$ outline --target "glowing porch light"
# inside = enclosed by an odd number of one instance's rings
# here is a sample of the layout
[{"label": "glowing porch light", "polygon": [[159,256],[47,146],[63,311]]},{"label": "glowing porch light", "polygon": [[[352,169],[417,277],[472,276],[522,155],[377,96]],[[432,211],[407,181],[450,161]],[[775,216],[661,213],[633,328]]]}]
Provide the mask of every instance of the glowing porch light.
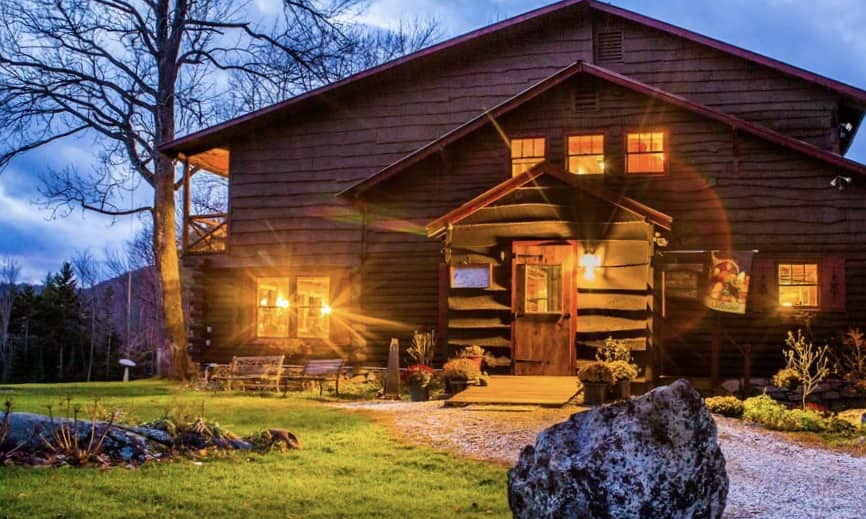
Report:
[{"label": "glowing porch light", "polygon": [[332,307],[326,304],[323,304],[320,309],[320,311],[322,316],[326,316],[332,313]]},{"label": "glowing porch light", "polygon": [[601,261],[599,255],[588,253],[584,253],[579,260],[579,264],[584,270],[584,279],[590,281],[595,280],[595,271],[601,265]]},{"label": "glowing porch light", "polygon": [[260,306],[263,307],[267,307],[268,305],[268,299],[267,297],[260,299]]},{"label": "glowing porch light", "polygon": [[289,308],[289,301],[281,296],[277,296],[276,306],[280,308]]}]

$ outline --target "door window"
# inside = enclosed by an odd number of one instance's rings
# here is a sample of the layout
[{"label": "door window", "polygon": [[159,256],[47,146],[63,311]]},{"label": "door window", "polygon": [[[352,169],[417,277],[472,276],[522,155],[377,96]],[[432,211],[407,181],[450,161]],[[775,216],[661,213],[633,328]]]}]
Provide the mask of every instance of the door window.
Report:
[{"label": "door window", "polygon": [[524,265],[524,312],[529,313],[562,313],[562,265]]}]

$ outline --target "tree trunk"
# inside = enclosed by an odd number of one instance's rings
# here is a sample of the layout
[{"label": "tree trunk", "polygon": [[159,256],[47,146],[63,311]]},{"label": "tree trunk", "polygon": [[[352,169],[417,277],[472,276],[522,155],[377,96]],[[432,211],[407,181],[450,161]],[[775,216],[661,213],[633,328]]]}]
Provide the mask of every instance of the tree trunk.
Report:
[{"label": "tree trunk", "polygon": [[172,362],[172,372],[170,376],[178,380],[186,380],[191,373],[191,363],[187,353],[186,338],[181,291],[179,260],[176,242],[174,184],[174,170],[172,162],[161,155],[157,160],[157,170],[155,191],[154,230],[154,243],[157,265],[161,287],[161,300],[164,336],[168,343],[163,349],[169,351]]},{"label": "tree trunk", "polygon": [[91,315],[90,338],[90,348],[87,372],[87,376],[86,381],[90,383],[92,374],[95,350],[95,342],[96,338],[95,329],[95,303],[91,302]]}]

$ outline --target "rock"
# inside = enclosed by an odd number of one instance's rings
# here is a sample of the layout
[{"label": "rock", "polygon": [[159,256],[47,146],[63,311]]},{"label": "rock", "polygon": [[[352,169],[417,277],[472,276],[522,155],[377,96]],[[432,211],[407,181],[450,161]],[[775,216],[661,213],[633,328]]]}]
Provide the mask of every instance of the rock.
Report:
[{"label": "rock", "polygon": [[721,387],[728,392],[733,394],[740,390],[740,379],[729,379],[721,383]]},{"label": "rock", "polygon": [[725,507],[728,485],[724,458],[718,444],[716,426],[701,397],[684,379],[669,386],[660,387],[640,397],[573,415],[565,422],[555,425],[539,434],[535,446],[524,447],[517,464],[508,474],[509,504],[515,518],[570,517],[612,517],[721,518]]}]

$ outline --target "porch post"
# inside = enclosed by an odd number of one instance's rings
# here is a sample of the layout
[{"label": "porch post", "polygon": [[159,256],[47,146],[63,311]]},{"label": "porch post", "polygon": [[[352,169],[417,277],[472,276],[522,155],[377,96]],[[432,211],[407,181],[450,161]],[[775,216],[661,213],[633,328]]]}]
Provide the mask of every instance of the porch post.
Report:
[{"label": "porch post", "polygon": [[184,158],[183,165],[183,207],[182,230],[182,248],[185,253],[188,249],[189,245],[189,221],[191,200],[190,191],[190,171],[188,159]]}]

